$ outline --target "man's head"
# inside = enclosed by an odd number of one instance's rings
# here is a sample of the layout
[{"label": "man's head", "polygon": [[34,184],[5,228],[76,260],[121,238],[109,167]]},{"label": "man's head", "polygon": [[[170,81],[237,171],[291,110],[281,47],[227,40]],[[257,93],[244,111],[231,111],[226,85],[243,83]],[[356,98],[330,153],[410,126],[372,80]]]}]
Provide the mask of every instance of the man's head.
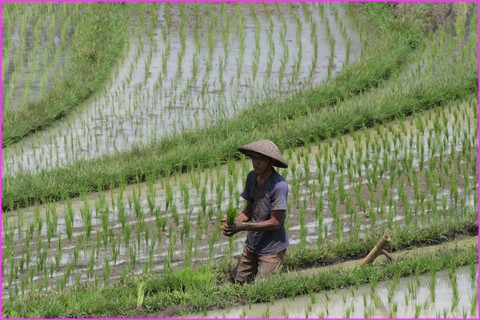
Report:
[{"label": "man's head", "polygon": [[265,173],[269,171],[273,168],[273,164],[275,163],[275,160],[269,157],[259,154],[251,154],[250,156],[251,158],[253,167],[255,172],[259,175]]},{"label": "man's head", "polygon": [[238,148],[239,151],[251,157],[255,169],[256,165],[259,170],[265,166],[268,168],[272,166],[275,166],[283,168],[287,168],[288,166],[279,149],[272,141],[268,140],[259,140]]}]

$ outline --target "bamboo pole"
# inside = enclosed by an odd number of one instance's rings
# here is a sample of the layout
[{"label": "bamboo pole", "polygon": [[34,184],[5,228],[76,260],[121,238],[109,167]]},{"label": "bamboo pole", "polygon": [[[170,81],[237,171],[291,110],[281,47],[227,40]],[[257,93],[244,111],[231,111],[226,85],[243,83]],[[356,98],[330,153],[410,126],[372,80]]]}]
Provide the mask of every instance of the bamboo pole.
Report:
[{"label": "bamboo pole", "polygon": [[386,251],[386,247],[390,241],[391,240],[390,236],[386,235],[384,235],[369,253],[365,258],[361,264],[361,266],[371,263],[380,255],[382,254],[386,256],[389,260],[393,261],[394,257]]}]

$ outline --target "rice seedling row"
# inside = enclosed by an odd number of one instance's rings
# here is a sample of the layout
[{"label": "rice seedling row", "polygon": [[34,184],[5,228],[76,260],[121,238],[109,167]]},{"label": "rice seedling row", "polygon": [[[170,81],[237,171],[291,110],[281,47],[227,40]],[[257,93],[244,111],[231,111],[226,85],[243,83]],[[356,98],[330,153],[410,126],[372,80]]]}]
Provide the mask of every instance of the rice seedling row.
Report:
[{"label": "rice seedling row", "polygon": [[[67,11],[65,4],[56,4],[36,5],[30,4],[27,11],[23,8],[7,8],[5,16],[8,36],[3,38],[3,62],[4,66],[2,78],[5,91],[2,104],[5,111],[12,109],[24,108],[28,102],[38,99],[50,89],[56,81],[61,81],[64,73],[67,56],[72,52],[68,49],[74,40],[73,36],[76,20],[72,18],[79,15],[79,5],[73,5]],[[10,7],[9,3],[4,7]]]},{"label": "rice seedling row", "polygon": [[[325,25],[335,26],[336,22],[328,15],[321,17],[311,14],[306,23],[300,19],[305,13],[299,5],[292,6],[292,14],[279,17],[274,5],[222,5],[221,15],[201,6],[197,14],[201,21],[211,21],[210,24],[198,23],[190,17],[193,8],[188,4],[171,5],[156,5],[149,10],[155,10],[148,27],[135,29],[137,33],[131,35],[131,39],[139,39],[130,43],[130,50],[121,70],[103,95],[98,95],[86,110],[74,114],[56,127],[27,139],[4,151],[4,172],[11,174],[24,170],[33,171],[60,166],[82,159],[86,159],[129,149],[135,144],[145,145],[156,139],[231,117],[239,110],[262,100],[292,93],[304,88],[321,83],[326,77],[323,56]],[[344,40],[336,27],[330,34],[331,39],[337,38],[337,48],[329,53],[340,60],[344,59]],[[283,26],[283,36],[277,35],[274,31],[279,26]],[[242,18],[237,21],[227,18],[233,13]],[[308,4],[308,11],[316,11],[317,4]],[[284,4],[279,4],[278,9],[282,12],[286,11]],[[359,42],[354,39],[356,46],[352,51],[358,51]],[[328,6],[323,10],[328,13],[332,9]],[[218,30],[229,30],[221,33],[216,37]],[[281,69],[284,75],[276,77]],[[346,9],[340,8],[341,17]],[[349,37],[357,37],[353,31]],[[268,47],[259,45],[268,42]],[[239,33],[245,36],[233,37]]]},{"label": "rice seedling row", "polygon": [[[352,135],[326,141],[316,146],[309,145],[295,152],[288,150],[286,156],[292,167],[282,172],[291,186],[291,197],[288,220],[288,230],[292,245],[320,245],[328,241],[376,230],[393,231],[403,226],[422,227],[434,222],[458,220],[469,216],[478,201],[474,192],[475,170],[475,99],[467,102],[455,103],[439,112],[432,112],[414,117],[409,121],[357,132]],[[13,280],[19,274],[26,275],[28,267],[31,281],[43,279],[40,286],[55,284],[60,287],[83,280],[108,279],[125,276],[131,272],[168,269],[190,263],[201,264],[224,255],[233,256],[241,252],[243,240],[241,236],[230,242],[221,238],[219,228],[220,220],[228,208],[241,208],[238,195],[250,166],[245,159],[236,165],[233,161],[222,167],[213,163],[209,171],[176,176],[170,179],[150,180],[145,184],[131,187],[125,196],[125,185],[115,192],[102,192],[90,199],[85,195],[73,205],[69,198],[62,203],[18,211],[15,215],[4,215],[4,272],[9,294],[20,281]],[[87,265],[78,265],[78,261],[89,261]],[[44,276],[35,277],[35,270]]]},{"label": "rice seedling row", "polygon": [[[463,318],[475,317],[477,310],[475,299],[468,298],[475,296],[478,289],[477,276],[471,277],[470,270],[475,269],[477,265],[471,265],[442,271],[433,271],[429,274],[424,275],[417,274],[411,277],[403,278],[397,275],[392,279],[387,281],[373,282],[369,285],[353,286],[349,288],[340,288],[319,293],[299,296],[292,299],[283,299],[277,300],[273,303],[265,303],[233,308],[227,311],[215,310],[196,315],[211,318],[244,318],[267,314],[271,317],[294,318],[331,318],[374,317],[394,318],[400,315],[415,318],[435,317],[440,318],[454,317]],[[441,297],[440,301],[433,297]],[[446,305],[445,301],[452,301]]]},{"label": "rice seedling row", "polygon": [[[357,287],[367,282],[374,283],[369,286],[373,291],[379,281],[400,276],[411,276],[417,279],[417,275],[424,272],[431,273],[446,269],[454,270],[463,265],[470,265],[468,272],[473,282],[475,278],[476,246],[477,238],[431,247],[418,249],[416,257],[403,257],[394,264],[383,264],[381,268],[375,267],[360,268],[345,264],[332,266],[313,273],[292,273],[272,278],[257,284],[244,286],[218,285],[217,281],[224,282],[218,277],[223,275],[222,266],[213,272],[203,268],[193,270],[189,268],[169,273],[162,277],[139,277],[127,278],[121,286],[123,294],[127,293],[129,297],[136,298],[133,304],[132,298],[126,299],[120,298],[119,285],[107,286],[101,291],[102,296],[115,300],[113,307],[101,311],[102,314],[127,314],[147,312],[151,315],[164,316],[168,314],[185,315],[191,310],[200,311],[218,307],[228,311],[228,307],[238,303],[243,304],[248,300],[249,307],[258,302],[275,302],[269,294],[274,287],[278,298],[285,297],[293,298],[297,294],[309,293],[310,300],[316,300],[314,292],[323,292],[331,289],[335,291],[342,287],[353,285]],[[96,290],[88,287],[79,292],[75,290],[68,295],[59,295],[55,303],[61,303],[54,309],[49,307],[40,308],[36,305],[43,302],[43,298],[33,300],[29,305],[8,302],[4,304],[6,314],[16,315],[49,314],[61,315],[67,312],[77,313],[75,308],[71,309],[71,305],[84,301],[85,297],[97,297]],[[88,306],[80,311],[84,314],[90,314],[100,309]],[[337,272],[331,273],[330,268],[336,268]],[[172,305],[176,305],[175,310],[169,310]]]},{"label": "rice seedling row", "polygon": [[[8,185],[8,183],[5,183],[5,185]],[[115,183],[116,183],[116,182],[115,181]]]},{"label": "rice seedling row", "polygon": [[[443,31],[420,46],[408,67],[398,70],[375,90],[330,106],[329,114],[338,113],[338,119],[351,120],[364,104],[380,110],[397,96],[411,91],[428,105],[443,107],[423,114],[415,114],[406,120],[361,129],[355,124],[350,126],[350,134],[341,136],[342,130],[328,132],[324,141],[314,136],[304,139],[304,148],[284,150],[290,168],[279,171],[287,180],[291,189],[286,227],[292,247],[286,265],[293,268],[319,263],[307,253],[313,250],[326,261],[325,248],[336,248],[337,260],[364,252],[353,244],[342,249],[343,240],[369,241],[376,234],[387,233],[398,237],[393,244],[395,249],[472,232],[478,200],[476,192],[476,96],[465,97],[465,92],[451,95],[454,100],[445,105],[442,99],[429,98],[430,91],[424,89],[443,85],[466,74],[476,58],[476,39],[475,18],[468,22],[466,10],[457,17],[455,36]],[[173,176],[146,175],[144,183],[128,186],[126,181],[111,181],[109,186],[98,176],[96,194],[81,193],[80,199],[70,199],[68,190],[63,190],[62,201],[21,208],[3,215],[2,249],[3,295],[12,304],[26,295],[45,291],[66,292],[68,288],[91,284],[93,288],[106,288],[112,283],[127,283],[133,279],[145,279],[153,271],[161,271],[160,281],[175,278],[178,272],[191,272],[191,267],[206,266],[208,281],[213,286],[209,268],[219,261],[231,261],[243,250],[243,235],[228,239],[222,237],[219,228],[221,219],[230,211],[243,209],[239,195],[250,165],[242,156],[240,162],[213,160],[205,171],[195,171],[196,164],[183,175],[174,170]],[[331,77],[339,44],[346,47],[342,68],[350,58],[351,43],[342,17],[349,12],[332,5],[314,4],[262,4],[205,6],[166,3],[131,5],[126,21],[134,20],[131,35],[134,45],[127,50],[112,82],[96,100],[95,119],[100,121],[99,137],[110,123],[114,108],[107,105],[133,104],[133,108],[121,109],[122,130],[142,140],[142,145],[151,143],[151,122],[141,118],[147,112],[154,111],[157,104],[172,110],[160,111],[161,117],[191,112],[191,106],[198,103],[204,107],[184,124],[174,123],[171,135],[198,127],[201,121],[220,122],[238,112],[239,107],[226,108],[229,93],[232,101],[242,98],[244,106],[292,92],[275,92],[272,88],[287,87],[302,91],[313,83],[318,63],[318,30],[324,26],[329,50],[326,77]],[[429,284],[420,288],[420,268],[408,282],[402,294],[396,294],[399,283],[398,274],[388,289],[388,311],[377,294],[379,277],[369,279],[370,296],[364,294],[357,301],[352,288],[350,306],[343,310],[345,318],[360,313],[365,317],[387,314],[391,317],[408,312],[418,317],[426,313],[440,301],[436,279],[439,266],[428,267]],[[66,121],[84,116],[80,126],[60,138],[50,135],[46,165],[62,166],[58,141],[71,146],[71,161],[79,161],[79,151],[98,149],[99,141],[88,140],[85,147],[78,137],[88,136],[91,107],[86,112],[80,111]],[[437,312],[436,316],[475,314],[478,296],[472,296],[467,307],[455,274],[457,266],[475,261],[471,252],[467,261],[456,251],[447,271],[452,290],[450,307]],[[152,295],[147,282],[138,283],[137,309],[159,310],[176,300],[162,292]],[[327,309],[313,310],[319,298],[313,293],[319,289],[307,284],[291,294],[309,293],[310,303],[301,311],[305,317],[329,316],[329,293],[325,294]],[[113,143],[114,152],[130,148],[127,142],[112,137],[105,145]],[[386,121],[398,111],[385,108],[386,116],[378,114],[380,121]],[[38,40],[26,60],[30,65],[38,51]],[[269,283],[252,289],[249,297],[268,289]],[[314,111],[307,122],[325,116],[324,110]],[[415,104],[402,111],[408,114],[423,109]],[[18,166],[11,173],[42,169]],[[27,141],[36,157],[35,138]],[[296,50],[288,50],[287,39],[297,44]],[[154,129],[158,131],[158,114],[153,113]],[[268,306],[261,314],[268,318],[273,311]],[[278,69],[274,67],[280,52],[282,59]],[[233,12],[239,19],[235,22],[227,17]],[[212,304],[202,302],[194,305],[210,308]],[[249,302],[265,300],[261,294]],[[418,233],[416,242],[407,233]],[[427,300],[422,299],[427,288],[430,294]],[[199,93],[196,103],[191,90]],[[263,89],[249,92],[248,86]],[[341,298],[345,306],[348,296],[344,294]],[[22,99],[26,99],[29,89],[25,89]],[[304,48],[305,39],[313,46]],[[288,317],[288,311],[284,308],[281,315]],[[238,38],[230,36],[234,32],[241,34]],[[284,10],[290,14],[275,16]],[[139,105],[148,105],[137,113]],[[199,22],[201,18],[208,20],[209,24]],[[272,30],[283,28],[279,35]],[[446,232],[439,235],[439,226]],[[362,299],[364,308],[357,308]]]},{"label": "rice seedling row", "polygon": [[[343,103],[341,109],[345,110],[343,116],[349,117],[352,115],[357,115],[372,112],[361,109],[361,106],[375,103],[376,107],[369,108],[369,110],[384,108],[383,106],[387,105],[391,107],[386,114],[393,114],[392,116],[399,112],[397,108],[399,108],[391,102],[397,100],[398,90],[408,87],[404,85],[404,78],[402,73],[401,75],[396,77],[395,83],[399,89],[388,90],[386,89],[374,94],[362,96],[359,100],[350,101]],[[424,83],[417,84],[417,88],[414,90],[425,90],[422,88],[429,87],[446,86],[445,89],[447,92],[451,89],[450,82],[450,78],[453,73],[448,72],[444,67],[443,70],[438,70],[447,78],[441,78],[425,79]],[[292,123],[291,128],[301,128],[308,123],[314,126],[318,126],[318,121],[316,121],[316,117],[308,117],[306,123],[302,120],[298,123]],[[464,44],[466,44],[464,48],[469,57],[475,57],[472,43],[474,43],[474,37]],[[406,97],[405,105],[407,109],[416,109],[410,105],[412,104],[416,105],[419,99],[412,96],[411,99]],[[335,118],[332,114],[321,112],[317,116],[325,119],[325,125],[327,125],[328,119]],[[463,71],[470,71],[460,68],[456,69],[458,75],[467,74]],[[430,93],[426,93],[425,99],[431,99]],[[285,138],[288,139],[288,135],[293,132],[286,131],[287,136]],[[426,52],[429,50],[426,50],[420,53],[420,57]],[[359,111],[346,111],[352,108]],[[449,58],[446,62],[452,63]],[[345,130],[344,127],[338,130]],[[307,137],[307,139],[312,139],[312,137]],[[388,115],[384,118],[389,119]],[[282,140],[284,138],[281,137],[278,139]],[[384,88],[388,88],[387,84]],[[9,185],[6,181],[5,185]],[[433,92],[431,94],[435,95]]]},{"label": "rice seedling row", "polygon": [[[114,5],[97,6],[93,4],[73,4],[40,4],[17,6],[19,15],[23,17],[23,12],[33,12],[33,19],[22,18],[20,24],[17,28],[20,40],[20,48],[14,52],[6,74],[9,88],[3,102],[7,107],[2,115],[2,146],[7,147],[42,128],[50,125],[91,96],[105,80],[123,44],[123,26],[117,26],[127,14],[127,6]],[[96,14],[107,10],[100,21],[95,21]],[[36,18],[35,12],[47,15],[48,19]],[[100,39],[104,35],[107,39],[102,42],[91,38],[95,36]],[[115,34],[110,34],[115,27]],[[22,45],[26,41],[28,45]],[[95,79],[91,78],[94,73]]]},{"label": "rice seedling row", "polygon": [[[447,199],[445,198],[446,197],[442,198],[442,202],[443,210],[447,209],[446,208],[447,202],[443,199]],[[470,145],[467,143],[462,143],[463,152],[465,153],[468,148],[464,147]],[[217,196],[220,194],[218,190],[219,190],[217,186],[216,191],[217,199],[218,199],[222,199]],[[440,119],[447,119],[447,117],[443,115],[439,116]],[[438,142],[434,144],[437,145],[442,145],[442,142]],[[129,199],[129,203],[130,208],[132,207],[131,202],[132,200]],[[176,212],[177,216],[178,214],[178,213],[176,209],[174,211],[173,209],[174,216]],[[176,218],[176,222],[178,226],[178,218]],[[467,115],[468,114],[464,113],[465,117],[467,117]],[[48,237],[48,228],[46,232],[47,234]],[[438,119],[436,123],[438,126],[438,121],[439,123]],[[408,142],[409,140],[407,139],[406,141]],[[218,200],[217,201],[217,206],[218,204]],[[471,126],[469,127],[471,128],[473,127]],[[297,201],[298,203],[298,200],[294,200]],[[412,141],[411,138],[410,141]],[[223,180],[225,180],[224,177]],[[468,180],[469,179],[465,180],[468,181]],[[468,129],[468,126],[466,126],[467,127]],[[400,150],[402,149],[401,147]],[[295,191],[294,194],[295,196]],[[88,212],[88,207],[87,210]],[[431,134],[430,136],[432,136]],[[443,144],[445,144],[444,142]],[[472,144],[471,142],[470,144]],[[222,180],[221,178],[220,180]],[[434,208],[433,206],[432,208]],[[49,220],[48,218],[47,220]],[[420,122],[421,124],[421,121]],[[395,143],[394,144],[395,146]],[[341,155],[341,152],[340,153]],[[473,181],[473,178],[472,179]],[[224,186],[224,183],[223,184]],[[294,185],[295,187],[295,184]],[[188,208],[188,205],[187,206]]]}]

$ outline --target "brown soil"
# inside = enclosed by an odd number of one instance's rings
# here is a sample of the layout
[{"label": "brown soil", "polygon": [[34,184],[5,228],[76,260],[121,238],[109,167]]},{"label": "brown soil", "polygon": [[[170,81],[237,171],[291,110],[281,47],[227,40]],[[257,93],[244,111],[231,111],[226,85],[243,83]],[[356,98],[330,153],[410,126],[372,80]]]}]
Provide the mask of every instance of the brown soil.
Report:
[{"label": "brown soil", "polygon": [[395,15],[401,19],[414,19],[419,21],[417,22],[424,24],[426,31],[435,31],[442,27],[454,22],[459,10],[458,4],[451,2],[434,2],[432,3],[392,3],[388,4],[393,8]]}]

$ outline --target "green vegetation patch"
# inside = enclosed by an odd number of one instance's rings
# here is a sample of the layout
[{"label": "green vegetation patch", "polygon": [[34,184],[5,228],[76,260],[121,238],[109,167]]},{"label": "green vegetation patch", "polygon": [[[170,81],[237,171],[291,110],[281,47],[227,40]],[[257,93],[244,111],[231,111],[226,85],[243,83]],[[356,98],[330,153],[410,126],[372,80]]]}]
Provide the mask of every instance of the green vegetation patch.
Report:
[{"label": "green vegetation patch", "polygon": [[[382,4],[369,4],[366,13],[378,26],[379,36],[377,40],[365,49],[360,62],[344,69],[342,73],[319,87],[298,94],[282,101],[271,100],[252,106],[234,118],[220,123],[208,128],[182,134],[172,138],[164,139],[143,148],[135,148],[130,151],[97,159],[77,162],[71,165],[49,171],[43,171],[37,174],[21,173],[3,179],[3,210],[10,210],[18,206],[25,206],[41,201],[59,200],[62,196],[71,197],[77,196],[83,192],[91,192],[103,188],[115,187],[122,183],[144,182],[147,176],[169,175],[175,170],[184,170],[195,167],[206,167],[209,163],[239,156],[235,147],[259,138],[273,139],[281,148],[298,146],[314,137],[321,138],[339,131],[344,131],[366,125],[374,121],[386,121],[382,113],[365,111],[366,115],[358,119],[354,118],[346,124],[342,119],[353,112],[347,110],[341,116],[336,112],[329,114],[324,119],[312,117],[312,112],[325,110],[343,101],[355,99],[360,94],[380,85],[402,66],[421,40],[420,30],[406,21],[396,21],[389,8]],[[476,86],[476,82],[466,81],[458,79],[445,95],[437,90],[432,93],[435,99],[435,103],[423,100],[416,103],[425,106],[437,105],[452,97],[451,91],[458,90],[452,96],[463,96],[465,92]],[[410,99],[403,104],[396,104],[395,107],[402,113],[403,108],[410,108]],[[416,98],[419,93],[413,92],[410,98]],[[296,123],[308,123],[308,125],[296,126]],[[471,75],[466,74],[468,81]]]},{"label": "green vegetation patch", "polygon": [[[224,285],[219,287],[207,286],[198,291],[184,290],[165,291],[162,287],[154,286],[152,281],[127,285],[121,284],[107,287],[101,290],[89,289],[75,289],[66,294],[59,294],[29,298],[28,304],[18,301],[14,303],[6,301],[3,306],[3,317],[77,317],[148,316],[148,313],[164,310],[165,315],[184,315],[190,312],[196,312],[216,308],[227,308],[235,305],[249,303],[268,302],[272,300],[349,286],[381,281],[395,277],[403,277],[477,263],[478,259],[477,245],[447,249],[443,249],[433,253],[419,254],[398,259],[393,263],[343,269],[332,272],[321,272],[311,275],[300,275],[290,276],[284,274],[272,277],[267,280],[247,285]],[[142,298],[138,305],[140,293]]]},{"label": "green vegetation patch", "polygon": [[128,24],[125,23],[127,6],[120,3],[89,3],[82,7],[83,11],[77,26],[73,45],[74,57],[63,81],[56,84],[54,88],[41,99],[27,104],[25,108],[19,109],[9,109],[2,114],[2,146],[5,147],[42,128],[50,125],[57,119],[64,116],[74,108],[84,102],[102,87],[109,78],[113,68],[124,46]]},{"label": "green vegetation patch", "polygon": [[[262,302],[267,302],[277,298],[291,297],[297,295],[383,280],[397,276],[406,276],[440,270],[452,267],[478,263],[477,245],[451,248],[446,247],[433,253],[420,252],[410,255],[398,256],[394,263],[382,264],[376,263],[372,266],[345,268],[336,272],[322,272],[312,275],[299,275],[286,272],[263,281],[243,286],[226,283],[226,275],[234,265],[232,261],[219,260],[214,265],[176,270],[164,275],[147,275],[128,277],[117,283],[96,290],[92,285],[84,284],[68,289],[61,293],[56,292],[30,294],[21,299],[10,300],[6,299],[3,303],[3,317],[91,317],[138,316],[161,310],[164,316],[178,315],[215,308],[225,308],[240,304]],[[399,228],[391,232],[392,240],[389,250],[392,254],[401,249],[408,249],[455,240],[460,236],[476,234],[478,223],[475,212],[470,212],[466,217],[459,216],[458,221],[446,221],[433,224],[423,229]],[[324,265],[365,256],[379,239],[379,234],[370,234],[364,238],[353,241],[334,242],[318,248],[295,248],[287,252],[286,269],[300,269],[308,265]]]}]

